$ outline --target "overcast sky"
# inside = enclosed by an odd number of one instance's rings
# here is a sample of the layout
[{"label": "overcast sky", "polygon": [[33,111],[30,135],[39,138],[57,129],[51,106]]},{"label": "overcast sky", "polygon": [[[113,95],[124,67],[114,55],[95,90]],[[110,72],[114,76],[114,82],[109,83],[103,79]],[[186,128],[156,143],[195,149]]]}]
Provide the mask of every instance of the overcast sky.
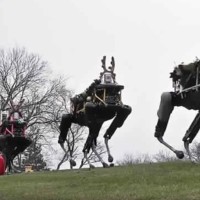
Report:
[{"label": "overcast sky", "polygon": [[[116,160],[122,159],[124,154],[130,153],[135,155],[143,153],[154,154],[161,150],[166,148],[159,143],[154,137],[154,131],[157,120],[157,110],[159,105],[161,93],[165,91],[173,91],[172,83],[169,78],[169,74],[173,69],[175,65],[183,62],[188,63],[194,61],[196,57],[200,57],[200,0],[0,0],[0,48],[25,47],[29,52],[33,52],[39,54],[43,60],[47,60],[54,73],[61,74],[69,78],[66,86],[72,89],[77,93],[81,92],[91,83],[93,79],[98,78],[101,71],[101,60],[104,55],[107,56],[107,64],[109,65],[111,56],[115,56],[116,66],[115,70],[117,82],[125,86],[123,93],[123,102],[132,107],[132,112],[121,128],[117,130],[110,142],[112,153]],[[193,119],[196,112],[187,110],[183,108],[176,108],[173,113],[167,130],[164,138],[173,146],[183,149],[182,138]],[[99,139],[103,141],[101,132]]]}]

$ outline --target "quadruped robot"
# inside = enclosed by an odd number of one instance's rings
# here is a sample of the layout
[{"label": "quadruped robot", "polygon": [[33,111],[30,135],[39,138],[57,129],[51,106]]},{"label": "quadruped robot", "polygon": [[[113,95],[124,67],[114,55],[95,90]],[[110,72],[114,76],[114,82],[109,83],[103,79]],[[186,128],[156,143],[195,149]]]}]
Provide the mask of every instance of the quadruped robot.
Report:
[{"label": "quadruped robot", "polygon": [[[181,76],[177,75],[179,70],[178,67],[175,67],[173,72],[170,73],[170,78],[172,78],[173,88],[174,86],[174,92],[179,95],[183,98],[188,92],[195,93],[199,93],[200,91],[200,59],[195,59],[197,60],[193,63],[195,68],[194,72],[189,72],[189,71]],[[189,146],[193,141],[199,131],[200,127],[200,110],[198,110],[198,112],[195,117],[191,124],[187,130],[182,140],[183,140],[185,149],[189,157],[189,158],[192,162],[196,162],[191,153]],[[175,153],[178,158],[181,159],[184,157],[184,152],[176,149],[164,141],[162,136],[158,137],[159,142],[161,143]],[[184,83],[183,80],[183,76],[185,76],[184,79]]]},{"label": "quadruped robot", "polygon": [[[97,143],[97,138],[104,122],[113,119],[110,125],[107,129],[104,135],[104,139],[107,152],[108,156],[108,160],[111,164],[113,160],[108,144],[108,140],[112,137],[116,130],[122,126],[132,110],[130,106],[123,104],[121,93],[125,86],[117,84],[114,71],[115,65],[114,56],[111,60],[111,65],[107,70],[106,63],[106,57],[105,55],[101,61],[102,63],[103,72],[100,73],[100,78],[94,81],[86,91],[85,94],[77,95],[71,99],[71,112],[63,116],[60,127],[61,129],[61,133],[60,138],[63,143],[60,143],[62,148],[65,140],[67,136],[68,131],[73,123],[79,124],[81,126],[87,126],[89,129],[89,134],[85,143],[83,150],[84,158],[88,163],[91,168],[95,167],[90,163],[90,161],[87,156],[91,148],[95,154],[98,158],[104,167],[108,167],[108,164],[103,160],[99,154],[96,149]],[[72,158],[69,159],[72,161]]]},{"label": "quadruped robot", "polygon": [[27,123],[24,119],[20,110],[21,107],[24,101],[25,100],[21,100],[16,106],[11,100],[10,103],[10,107],[5,110],[9,112],[7,116],[7,114],[3,113],[1,117],[0,134],[0,175],[4,175],[6,171],[9,172],[14,171],[12,172],[17,172],[13,164],[14,159],[18,154],[22,152],[32,143],[31,140],[26,137],[25,133],[27,125]]}]

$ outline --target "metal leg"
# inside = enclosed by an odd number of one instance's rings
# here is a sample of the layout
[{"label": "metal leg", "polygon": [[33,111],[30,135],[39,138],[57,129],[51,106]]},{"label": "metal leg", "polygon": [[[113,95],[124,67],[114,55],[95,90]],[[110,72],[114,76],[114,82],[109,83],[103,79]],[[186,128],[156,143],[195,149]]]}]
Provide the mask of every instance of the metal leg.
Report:
[{"label": "metal leg", "polygon": [[64,144],[65,143],[61,143],[60,145],[63,150],[65,153],[65,155],[63,159],[66,157],[68,158],[70,163],[72,166],[76,166],[76,163],[71,156],[69,152],[65,149]]},{"label": "metal leg", "polygon": [[198,112],[196,116],[195,117],[195,118],[189,128],[186,132],[185,137],[184,135],[183,139],[184,143],[186,141],[188,141],[190,144],[196,136],[200,128],[200,113]]},{"label": "metal leg", "polygon": [[91,164],[91,163],[87,155],[88,155],[88,152],[86,151],[84,151],[84,157],[88,163],[90,168],[91,169],[95,168],[95,166]]},{"label": "metal leg", "polygon": [[188,155],[188,156],[191,161],[191,162],[196,163],[197,163],[197,162],[192,155],[189,148],[189,143],[190,142],[186,141],[184,142],[184,146]]},{"label": "metal leg", "polygon": [[196,161],[193,157],[191,153],[189,148],[189,144],[192,143],[193,140],[196,136],[200,128],[200,113],[198,112],[189,128],[186,132],[185,136],[183,137],[184,145],[185,148],[190,160],[195,163]]},{"label": "metal leg", "polygon": [[105,134],[104,133],[104,138],[108,138],[110,139],[114,133],[115,133],[116,129],[121,127],[128,116],[131,112],[131,107],[124,105],[124,107],[119,111],[117,113],[112,122],[108,128]]},{"label": "metal leg", "polygon": [[92,149],[93,151],[102,164],[104,168],[107,168],[108,166],[108,164],[103,161],[103,160],[97,151],[96,148],[95,144],[93,142]]},{"label": "metal leg", "polygon": [[109,162],[113,162],[113,160],[114,160],[112,155],[111,155],[108,143],[108,140],[110,139],[106,138],[105,139],[105,144],[108,155],[108,160]]},{"label": "metal leg", "polygon": [[185,156],[184,155],[183,151],[180,151],[175,149],[163,140],[162,136],[161,136],[157,138],[159,142],[166,146],[168,148],[175,153],[178,158],[181,159]]},{"label": "metal leg", "polygon": [[72,114],[65,114],[63,115],[62,116],[61,122],[60,124],[60,128],[59,126],[60,130],[60,134],[58,139],[58,143],[60,143],[60,144],[65,142],[68,132],[68,131],[71,126],[73,119],[73,118]]}]

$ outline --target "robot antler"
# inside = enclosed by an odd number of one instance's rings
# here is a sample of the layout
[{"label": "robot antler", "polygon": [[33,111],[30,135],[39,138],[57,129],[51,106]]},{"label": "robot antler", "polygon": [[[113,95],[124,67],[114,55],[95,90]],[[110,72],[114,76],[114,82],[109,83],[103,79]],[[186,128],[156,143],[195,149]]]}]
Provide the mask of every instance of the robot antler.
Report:
[{"label": "robot antler", "polygon": [[115,84],[115,75],[114,71],[115,67],[115,61],[113,56],[111,59],[111,66],[109,66],[107,70],[106,65],[106,56],[103,56],[103,59],[101,60],[102,64],[102,67],[104,71],[100,73],[100,80],[102,78],[103,74],[108,73],[110,73],[113,79],[113,80]]},{"label": "robot antler", "polygon": [[106,56],[103,56],[103,59],[101,60],[102,64],[102,68],[104,69],[104,72],[109,72],[107,71],[111,70],[109,71],[113,73],[115,68],[115,61],[113,56],[111,59],[111,66],[107,68],[110,70],[107,70],[106,67]]},{"label": "robot antler", "polygon": [[109,68],[113,74],[115,67],[115,61],[113,56],[111,59],[111,66]]},{"label": "robot antler", "polygon": [[103,59],[101,60],[102,64],[102,69],[103,67],[104,71],[108,71],[106,69],[106,56],[103,56]]}]

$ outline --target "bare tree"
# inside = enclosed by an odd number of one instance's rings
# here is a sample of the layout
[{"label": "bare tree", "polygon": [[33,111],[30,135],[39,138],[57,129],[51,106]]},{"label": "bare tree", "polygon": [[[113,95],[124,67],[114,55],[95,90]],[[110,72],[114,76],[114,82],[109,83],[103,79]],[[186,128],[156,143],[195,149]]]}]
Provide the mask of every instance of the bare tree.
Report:
[{"label": "bare tree", "polygon": [[[53,137],[58,137],[60,131],[59,127],[62,114],[70,112],[70,98],[74,92],[66,88],[66,79],[59,77],[56,78],[52,76],[47,62],[42,60],[37,54],[29,53],[23,48],[14,48],[7,51],[0,49],[0,93],[1,109],[0,111],[5,110],[12,101],[20,102],[24,98],[24,103],[21,108],[26,120],[28,123],[28,128],[26,132],[29,137],[40,142],[44,147],[52,148],[51,143]],[[81,132],[76,126],[73,126],[69,133],[65,144],[71,156],[75,158],[83,154],[80,149],[83,145],[81,147],[81,142],[83,143],[86,139],[84,136],[83,128]],[[66,160],[66,158],[62,161],[61,159],[60,165]],[[41,131],[32,131],[36,129]],[[19,159],[20,163],[23,159]]]},{"label": "bare tree", "polygon": [[[28,54],[25,49],[15,48],[7,52],[0,50],[0,90],[1,106],[1,110],[4,110],[8,105],[10,101],[19,101],[25,98],[25,103],[22,108],[26,116],[26,120],[29,122],[28,126],[33,126],[31,125],[38,124],[50,123],[53,121],[48,116],[51,111],[51,106],[54,102],[60,92],[65,86],[65,81],[61,77],[57,78],[51,78],[50,70],[49,70],[47,62],[41,60],[39,56],[35,54]],[[64,91],[67,92],[67,90]]]},{"label": "bare tree", "polygon": [[170,153],[172,152],[166,151],[159,151],[158,153],[153,156],[153,158],[155,161],[156,162],[167,162],[174,161],[178,160],[175,156]]},{"label": "bare tree", "polygon": [[[44,61],[36,54],[29,53],[23,48],[13,48],[13,49],[6,51],[2,49],[0,51],[0,92],[1,108],[0,112],[4,110],[13,102],[18,102],[24,99],[24,103],[21,108],[24,115],[28,123],[27,132],[28,136],[34,140],[39,138],[41,145],[42,143],[47,144],[47,139],[46,139],[49,134],[45,135],[45,129],[52,124],[57,122],[58,120],[60,110],[58,108],[56,116],[54,111],[54,118],[50,117],[52,112],[52,106],[62,90],[66,92],[61,94],[68,96],[65,94],[71,92],[66,89],[65,80],[59,76],[58,78],[52,77],[51,72],[46,61]],[[34,126],[42,131],[36,132],[29,128]]]},{"label": "bare tree", "polygon": [[131,154],[125,154],[123,159],[118,161],[117,162],[118,165],[123,166],[138,164],[145,163],[152,163],[152,157],[148,154],[142,154],[135,156]]},{"label": "bare tree", "polygon": [[30,93],[35,92],[35,94],[38,88],[46,81],[44,76],[46,67],[47,67],[47,63],[42,61],[37,55],[33,54],[29,54],[23,49],[16,49],[18,48],[5,52],[4,50],[0,50],[0,80],[1,84],[0,87],[1,107],[3,110],[7,106],[10,100],[16,99],[21,100],[24,98],[28,98]]}]

